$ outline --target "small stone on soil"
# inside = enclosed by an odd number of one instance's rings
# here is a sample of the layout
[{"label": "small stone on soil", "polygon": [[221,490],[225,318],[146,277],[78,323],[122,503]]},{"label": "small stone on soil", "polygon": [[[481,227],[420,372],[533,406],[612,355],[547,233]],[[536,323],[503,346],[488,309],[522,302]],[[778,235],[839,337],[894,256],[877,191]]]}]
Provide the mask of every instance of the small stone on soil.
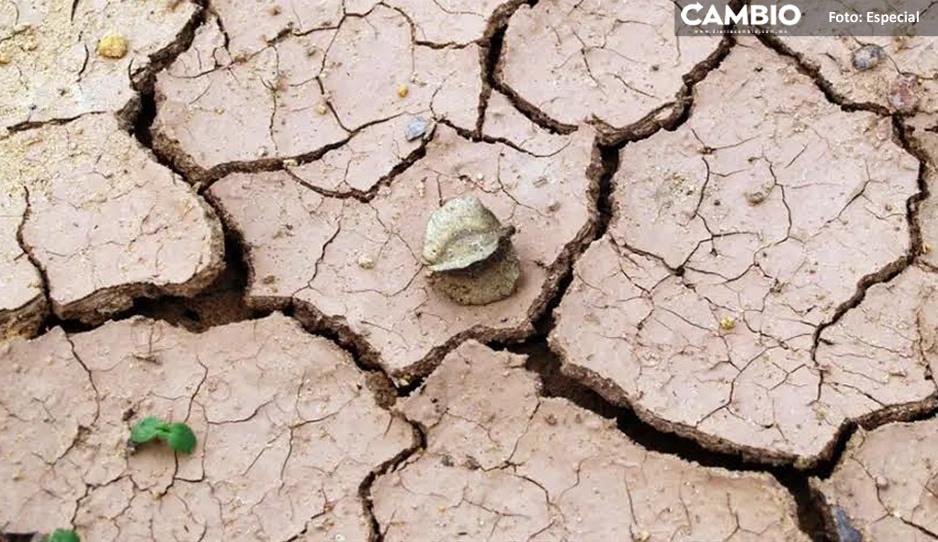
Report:
[{"label": "small stone on soil", "polygon": [[405,131],[405,139],[408,141],[413,141],[423,137],[427,134],[427,130],[429,126],[429,121],[422,117],[415,117],[408,125]]},{"label": "small stone on soil", "polygon": [[908,74],[904,74],[896,77],[891,84],[888,91],[888,98],[889,102],[898,112],[907,114],[914,113],[918,106],[919,98],[917,94],[918,90],[918,77]]},{"label": "small stone on soil", "polygon": [[127,40],[121,35],[114,33],[107,33],[98,41],[97,51],[100,56],[113,59],[119,59],[124,57],[127,51]]},{"label": "small stone on soil", "polygon": [[868,70],[874,68],[878,65],[885,55],[883,48],[878,45],[872,44],[867,44],[854,51],[852,59],[852,63],[855,68],[860,71]]}]

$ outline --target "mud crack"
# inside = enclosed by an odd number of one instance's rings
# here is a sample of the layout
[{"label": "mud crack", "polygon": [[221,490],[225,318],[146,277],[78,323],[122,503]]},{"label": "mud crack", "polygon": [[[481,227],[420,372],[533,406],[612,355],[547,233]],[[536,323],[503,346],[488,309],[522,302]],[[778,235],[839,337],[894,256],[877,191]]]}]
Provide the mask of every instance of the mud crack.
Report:
[{"label": "mud crack", "polygon": [[855,102],[840,94],[833,84],[824,77],[819,66],[800,52],[792,48],[784,41],[775,36],[767,35],[758,35],[758,39],[765,45],[780,55],[793,60],[801,73],[811,78],[817,87],[821,90],[828,101],[840,107],[846,111],[868,111],[883,116],[890,116],[890,111],[882,105],[874,102]]},{"label": "mud crack", "polygon": [[[451,352],[421,387],[395,408],[426,433],[426,448],[381,477],[373,484],[374,511],[385,539],[442,538],[454,532],[473,538],[526,539],[539,534],[555,538],[639,538],[677,535],[721,538],[732,533],[797,539],[804,536],[796,527],[795,505],[780,484],[763,473],[731,473],[719,468],[704,467],[639,447],[608,421],[563,399],[541,395],[535,375],[523,369],[525,357],[491,350],[470,340]],[[731,493],[726,511],[702,514],[696,527],[687,522],[687,515],[702,502],[692,495],[709,492],[703,478],[726,480],[722,487]],[[736,499],[744,494],[765,504],[768,493],[779,499],[776,505],[758,507],[772,518],[755,527],[744,504]],[[678,478],[674,483],[639,475],[639,470],[651,468]],[[463,383],[458,396],[447,392],[447,382],[455,380]],[[662,491],[675,493],[663,498],[661,507],[654,496]],[[433,515],[433,521],[420,521],[414,515]],[[680,485],[693,487],[692,491],[677,490]],[[607,507],[615,507],[616,513],[607,513]]]}]

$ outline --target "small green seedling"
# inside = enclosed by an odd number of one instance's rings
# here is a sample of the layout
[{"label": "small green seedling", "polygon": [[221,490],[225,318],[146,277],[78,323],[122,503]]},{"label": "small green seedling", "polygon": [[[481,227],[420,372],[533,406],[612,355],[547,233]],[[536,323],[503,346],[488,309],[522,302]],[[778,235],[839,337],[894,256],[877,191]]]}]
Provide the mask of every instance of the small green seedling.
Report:
[{"label": "small green seedling", "polygon": [[67,529],[56,529],[52,534],[44,538],[44,542],[80,542],[80,537],[73,530]]},{"label": "small green seedling", "polygon": [[154,416],[148,416],[136,423],[131,430],[131,442],[135,444],[141,444],[157,438],[164,439],[173,450],[185,453],[191,453],[196,445],[196,436],[189,426],[184,423],[168,423]]}]

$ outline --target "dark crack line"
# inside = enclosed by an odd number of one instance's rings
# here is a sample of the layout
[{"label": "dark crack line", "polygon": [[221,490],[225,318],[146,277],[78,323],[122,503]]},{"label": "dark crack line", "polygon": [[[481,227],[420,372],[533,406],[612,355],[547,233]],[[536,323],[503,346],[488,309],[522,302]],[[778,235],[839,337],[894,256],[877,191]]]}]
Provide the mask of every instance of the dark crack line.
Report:
[{"label": "dark crack line", "polygon": [[539,158],[549,157],[560,153],[568,146],[566,145],[548,154],[538,154],[524,148],[518,144],[506,138],[487,135],[486,134],[468,130],[455,125],[446,119],[442,119],[437,122],[454,130],[458,135],[467,140],[475,142],[482,142],[490,144],[502,144],[520,153]]},{"label": "dark crack line", "polygon": [[546,114],[524,98],[501,80],[503,50],[505,45],[504,40],[508,29],[510,16],[522,5],[528,4],[531,8],[537,4],[537,0],[515,3],[509,13],[503,14],[487,29],[487,34],[490,30],[487,47],[483,47],[483,81],[483,94],[485,98],[485,106],[480,105],[480,118],[477,125],[477,130],[481,131],[484,126],[484,113],[492,91],[498,92],[508,99],[514,108],[536,125],[554,134],[569,134],[577,130],[577,126],[559,122]]},{"label": "dark crack line", "polygon": [[[525,0],[516,0],[499,6],[489,19],[480,44],[480,58],[482,85],[479,99],[478,112],[474,133],[480,137],[483,133],[485,118],[491,93],[497,84],[496,79],[496,74],[504,43],[504,38],[510,18],[521,6],[525,4]],[[536,1],[527,3],[530,5],[535,5]]]},{"label": "dark crack line", "polygon": [[407,461],[415,454],[426,450],[427,444],[426,432],[418,425],[405,418],[404,421],[412,427],[414,445],[402,451],[394,457],[369,473],[360,485],[358,494],[363,506],[366,517],[369,521],[371,526],[370,542],[383,542],[384,534],[374,513],[373,504],[372,487],[378,477],[395,470],[402,464]]},{"label": "dark crack line", "polygon": [[918,191],[906,200],[906,218],[910,236],[908,252],[879,270],[861,278],[854,294],[837,308],[831,318],[816,328],[811,351],[811,358],[816,362],[816,355],[824,330],[840,321],[846,313],[860,305],[865,298],[867,291],[875,285],[888,283],[900,275],[920,258],[924,253],[919,217],[920,204],[929,197],[929,190],[925,178],[927,171],[928,159],[923,150],[914,146],[899,116],[892,116],[895,136],[904,150],[919,161],[919,169],[917,179]]},{"label": "dark crack line", "polygon": [[[432,140],[432,136],[423,140],[421,144],[407,155],[386,174],[380,178],[367,190],[362,190],[351,188],[341,191],[324,189],[313,185],[296,175],[288,169],[284,169],[293,180],[304,187],[322,196],[337,199],[355,199],[362,203],[368,203],[376,197],[381,189],[391,185],[394,180],[423,158],[425,157],[427,145]],[[346,140],[340,147],[349,141]],[[282,169],[278,168],[273,171]]]},{"label": "dark crack line", "polygon": [[[726,36],[712,53],[683,76],[683,86],[676,94],[673,101],[665,103],[632,124],[622,127],[611,126],[600,119],[594,118],[588,121],[600,133],[600,143],[606,146],[618,147],[629,141],[637,141],[649,137],[661,129],[672,130],[687,120],[693,100],[693,87],[719,66],[736,43],[732,36]],[[509,23],[507,19],[495,28],[490,42],[489,57],[485,65],[486,86],[504,95],[512,104],[514,108],[535,124],[551,133],[568,134],[577,130],[577,126],[557,121],[528,101],[502,80],[504,39]],[[538,3],[534,1],[529,3],[532,7]],[[482,123],[477,128],[481,131]]]},{"label": "dark crack line", "polygon": [[99,114],[103,114],[103,111],[91,111],[70,117],[57,118],[40,121],[25,121],[6,127],[5,129],[8,134],[26,131],[47,126],[59,126],[68,124],[81,117]]},{"label": "dark crack line", "polygon": [[792,49],[776,36],[765,34],[756,35],[760,42],[780,55],[793,60],[799,72],[809,77],[821,91],[829,102],[840,107],[845,112],[865,111],[874,113],[881,116],[890,116],[889,110],[881,105],[870,102],[854,102],[841,95],[834,89],[833,85],[822,76],[819,67],[807,59],[800,53]]},{"label": "dark crack line", "polygon": [[16,239],[21,249],[31,264],[36,270],[40,278],[40,287],[47,304],[46,312],[51,312],[52,299],[50,292],[50,283],[46,269],[41,263],[24,237],[24,229],[32,212],[30,191],[28,187],[23,187],[26,207],[21,221],[16,232]]}]

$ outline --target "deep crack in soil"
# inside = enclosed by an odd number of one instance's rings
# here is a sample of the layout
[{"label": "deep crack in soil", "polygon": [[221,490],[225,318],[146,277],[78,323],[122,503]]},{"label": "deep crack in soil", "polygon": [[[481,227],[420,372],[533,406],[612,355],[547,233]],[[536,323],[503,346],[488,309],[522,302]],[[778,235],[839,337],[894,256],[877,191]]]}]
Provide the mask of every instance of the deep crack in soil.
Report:
[{"label": "deep crack in soil", "polygon": [[816,85],[824,94],[828,101],[841,107],[846,111],[869,111],[884,116],[889,116],[889,111],[881,105],[870,102],[853,102],[838,93],[832,84],[822,76],[818,67],[814,65],[801,54],[791,48],[778,38],[772,35],[760,34],[758,38],[764,45],[772,49],[782,56],[790,58],[796,62],[801,72],[813,79]]}]

